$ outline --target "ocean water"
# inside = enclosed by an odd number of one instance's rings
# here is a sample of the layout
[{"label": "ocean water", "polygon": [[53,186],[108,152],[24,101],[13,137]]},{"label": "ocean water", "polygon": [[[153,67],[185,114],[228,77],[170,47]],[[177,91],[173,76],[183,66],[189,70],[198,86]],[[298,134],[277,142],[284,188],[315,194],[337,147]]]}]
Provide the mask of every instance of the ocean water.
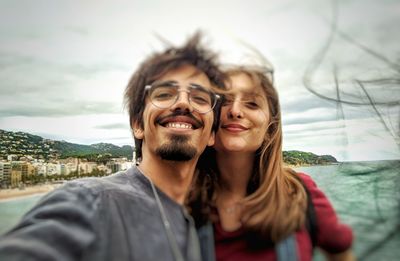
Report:
[{"label": "ocean water", "polygon": [[0,234],[4,233],[10,229],[16,224],[23,215],[25,213],[45,194],[36,194],[29,196],[16,198],[14,199],[8,199],[0,202]]},{"label": "ocean water", "polygon": [[[355,162],[343,163],[336,165],[304,167],[296,169],[310,175],[331,201],[341,221],[350,225],[353,229],[355,239],[353,250],[358,260],[379,260],[383,261],[400,260],[400,161]],[[21,216],[39,200],[44,195],[37,195],[28,197],[0,202],[0,234],[4,233],[17,223]],[[321,253],[317,252],[314,260],[323,260]]]},{"label": "ocean water", "polygon": [[[372,162],[355,162],[343,163],[336,165],[305,167],[296,169],[310,175],[329,198],[339,216],[340,220],[352,227],[355,238],[353,246],[353,250],[358,260],[379,260],[383,261],[390,260],[400,260],[400,161],[376,161]],[[316,260],[323,260],[320,253],[316,253]]]}]

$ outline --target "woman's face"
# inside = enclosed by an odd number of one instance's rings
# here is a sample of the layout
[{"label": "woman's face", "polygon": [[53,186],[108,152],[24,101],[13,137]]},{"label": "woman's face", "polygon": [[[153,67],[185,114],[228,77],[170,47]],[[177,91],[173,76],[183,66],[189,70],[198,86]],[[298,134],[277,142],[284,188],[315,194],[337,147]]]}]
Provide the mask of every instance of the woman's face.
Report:
[{"label": "woman's face", "polygon": [[240,73],[231,76],[228,85],[229,92],[226,96],[226,102],[222,105],[221,112],[219,129],[216,134],[216,139],[214,147],[216,151],[235,152],[255,152],[261,145],[264,139],[270,119],[268,105],[265,93],[260,86],[255,86],[254,81],[246,74]]}]

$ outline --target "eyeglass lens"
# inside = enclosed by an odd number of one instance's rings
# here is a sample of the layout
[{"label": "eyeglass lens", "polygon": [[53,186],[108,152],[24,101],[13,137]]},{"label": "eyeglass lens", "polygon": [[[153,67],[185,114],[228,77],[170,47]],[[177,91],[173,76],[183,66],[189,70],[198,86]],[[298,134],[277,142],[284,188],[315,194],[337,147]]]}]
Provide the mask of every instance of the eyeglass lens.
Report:
[{"label": "eyeglass lens", "polygon": [[192,85],[186,88],[182,88],[176,84],[172,84],[167,82],[151,86],[150,91],[150,99],[152,103],[156,106],[160,108],[168,108],[175,104],[179,97],[179,92],[187,92],[188,94],[189,102],[194,109],[200,113],[204,113],[209,111],[213,108],[215,104],[215,100],[211,93],[202,87],[198,85]]}]

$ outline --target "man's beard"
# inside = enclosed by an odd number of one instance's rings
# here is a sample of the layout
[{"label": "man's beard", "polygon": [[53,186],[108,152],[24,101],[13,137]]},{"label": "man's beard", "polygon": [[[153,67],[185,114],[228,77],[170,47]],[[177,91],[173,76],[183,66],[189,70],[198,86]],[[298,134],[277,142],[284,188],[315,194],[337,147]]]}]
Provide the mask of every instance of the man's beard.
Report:
[{"label": "man's beard", "polygon": [[170,143],[164,144],[156,150],[157,155],[159,155],[163,160],[178,161],[188,161],[194,158],[197,152],[196,148],[188,143],[188,137],[184,135],[171,135],[170,139]]}]

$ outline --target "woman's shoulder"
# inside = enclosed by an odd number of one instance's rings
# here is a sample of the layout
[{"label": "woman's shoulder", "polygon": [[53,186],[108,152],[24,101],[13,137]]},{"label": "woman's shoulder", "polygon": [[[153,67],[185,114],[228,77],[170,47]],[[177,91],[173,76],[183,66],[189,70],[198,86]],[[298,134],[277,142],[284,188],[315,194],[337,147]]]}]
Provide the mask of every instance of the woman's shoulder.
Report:
[{"label": "woman's shoulder", "polygon": [[301,179],[304,185],[309,192],[313,206],[315,210],[317,225],[317,245],[319,246],[329,253],[336,253],[344,251],[351,246],[353,237],[351,228],[345,224],[341,223],[331,202],[322,190],[318,188],[316,182],[309,175],[300,172],[298,175]]},{"label": "woman's shoulder", "polygon": [[296,172],[296,173],[302,180],[303,181],[309,183],[311,182],[315,184],[315,183],[311,176],[306,173],[302,172]]},{"label": "woman's shoulder", "polygon": [[296,172],[297,176],[299,177],[306,188],[311,192],[313,190],[318,189],[317,186],[316,182],[314,181],[312,177],[305,173],[301,172]]},{"label": "woman's shoulder", "polygon": [[298,172],[297,174],[300,178],[307,192],[311,198],[313,204],[317,211],[318,213],[318,210],[329,209],[333,210],[333,207],[324,192],[318,187],[316,183],[311,176],[302,172]]}]

